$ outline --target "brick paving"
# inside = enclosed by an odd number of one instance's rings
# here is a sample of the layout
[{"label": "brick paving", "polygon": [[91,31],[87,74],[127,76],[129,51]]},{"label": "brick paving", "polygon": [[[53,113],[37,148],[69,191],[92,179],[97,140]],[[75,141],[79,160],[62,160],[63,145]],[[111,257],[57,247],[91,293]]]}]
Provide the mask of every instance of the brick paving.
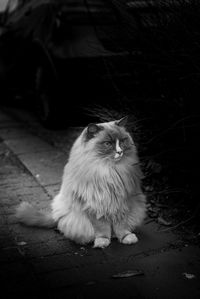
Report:
[{"label": "brick paving", "polygon": [[[63,237],[57,230],[53,230],[25,227],[18,224],[14,216],[16,206],[22,201],[26,201],[36,204],[42,208],[48,208],[53,196],[58,192],[60,186],[63,168],[67,160],[67,155],[49,144],[41,138],[34,135],[24,126],[0,111],[0,272],[1,292],[5,294],[1,298],[13,298],[19,295],[22,298],[115,298],[200,298],[200,249],[196,246],[187,244],[180,239],[179,235],[171,232],[161,232],[158,223],[148,221],[138,231],[139,243],[129,246],[120,244],[115,239],[108,248],[102,250],[98,249],[93,249],[91,245],[84,246],[78,245]],[[137,269],[143,271],[144,275],[126,278],[114,279],[112,275],[123,272]],[[186,274],[193,274],[192,278]]]}]

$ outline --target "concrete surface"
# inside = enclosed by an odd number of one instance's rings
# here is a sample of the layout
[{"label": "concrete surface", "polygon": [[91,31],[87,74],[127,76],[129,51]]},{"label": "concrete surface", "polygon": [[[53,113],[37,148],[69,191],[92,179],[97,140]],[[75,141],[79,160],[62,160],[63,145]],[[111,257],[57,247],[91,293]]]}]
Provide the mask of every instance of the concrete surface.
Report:
[{"label": "concrete surface", "polygon": [[[38,205],[43,208],[48,207],[52,198],[58,191],[60,186],[63,168],[67,160],[67,154],[54,147],[41,138],[31,133],[27,127],[4,113],[0,111],[0,277],[2,298],[14,298],[18,296],[22,298],[131,298],[200,298],[200,249],[196,246],[187,244],[180,239],[179,235],[171,232],[161,232],[158,223],[147,221],[138,231],[139,243],[130,246],[121,244],[114,240],[108,248],[102,250],[98,249],[93,249],[91,245],[84,246],[76,244],[64,238],[58,231],[23,227],[17,223],[14,214],[16,206],[24,200]],[[136,270],[142,271],[143,275],[130,277],[112,278],[115,274]]]}]

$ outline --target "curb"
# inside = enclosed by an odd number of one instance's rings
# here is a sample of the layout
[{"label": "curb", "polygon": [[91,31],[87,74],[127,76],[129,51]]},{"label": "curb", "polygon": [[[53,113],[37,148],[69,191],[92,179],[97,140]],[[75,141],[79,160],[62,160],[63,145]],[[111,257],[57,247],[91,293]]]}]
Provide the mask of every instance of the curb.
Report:
[{"label": "curb", "polygon": [[19,125],[8,116],[0,111],[0,137],[8,148],[16,157],[20,162],[37,181],[46,191],[51,197],[55,195],[59,189],[61,183],[64,166],[67,161],[67,154],[55,148],[40,138],[29,133],[27,129]]}]

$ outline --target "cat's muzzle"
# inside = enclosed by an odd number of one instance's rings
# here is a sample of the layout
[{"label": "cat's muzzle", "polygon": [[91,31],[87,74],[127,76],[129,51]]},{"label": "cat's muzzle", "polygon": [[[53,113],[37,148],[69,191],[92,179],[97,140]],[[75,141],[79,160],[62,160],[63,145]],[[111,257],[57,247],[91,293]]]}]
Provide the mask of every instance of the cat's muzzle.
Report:
[{"label": "cat's muzzle", "polygon": [[120,152],[116,152],[114,157],[115,161],[119,161],[122,157],[123,156],[123,152],[122,151]]}]

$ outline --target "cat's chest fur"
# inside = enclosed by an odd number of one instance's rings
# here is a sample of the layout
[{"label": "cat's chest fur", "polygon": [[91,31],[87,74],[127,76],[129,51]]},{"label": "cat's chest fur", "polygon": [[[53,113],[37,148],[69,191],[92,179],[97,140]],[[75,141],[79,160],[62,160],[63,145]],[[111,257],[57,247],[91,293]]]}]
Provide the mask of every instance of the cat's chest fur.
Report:
[{"label": "cat's chest fur", "polygon": [[121,219],[128,210],[129,201],[133,198],[138,186],[136,186],[134,178],[136,170],[133,165],[133,161],[131,158],[122,164],[115,165],[115,166],[103,163],[93,156],[85,154],[84,156],[76,157],[72,157],[66,167],[65,172],[65,182],[63,191],[71,197],[73,201],[80,203],[82,207],[86,212],[94,214],[98,218],[104,217],[113,220]]}]

